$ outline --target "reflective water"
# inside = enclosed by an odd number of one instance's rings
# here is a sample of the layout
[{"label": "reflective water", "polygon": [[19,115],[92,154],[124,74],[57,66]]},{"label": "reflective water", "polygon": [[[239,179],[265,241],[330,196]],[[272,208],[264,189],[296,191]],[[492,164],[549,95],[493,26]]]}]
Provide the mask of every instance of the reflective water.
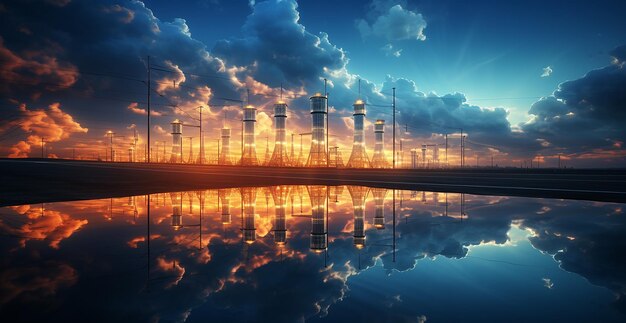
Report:
[{"label": "reflective water", "polygon": [[0,316],[3,322],[27,321],[237,321],[388,321],[392,322],[485,321],[626,321],[626,221],[623,204],[502,197],[474,196],[465,194],[400,191],[394,191],[361,187],[283,186],[263,188],[244,188],[170,193],[85,201],[16,206],[0,209],[0,246],[2,253],[0,272]]}]

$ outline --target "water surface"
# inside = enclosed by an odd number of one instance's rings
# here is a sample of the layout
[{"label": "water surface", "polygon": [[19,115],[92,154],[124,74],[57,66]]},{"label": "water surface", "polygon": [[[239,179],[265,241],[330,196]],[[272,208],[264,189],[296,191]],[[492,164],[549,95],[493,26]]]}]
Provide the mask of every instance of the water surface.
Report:
[{"label": "water surface", "polygon": [[5,321],[189,321],[356,321],[427,322],[452,321],[626,321],[626,223],[623,204],[409,191],[392,191],[352,186],[278,186],[164,193],[130,197],[7,207],[0,209],[0,246],[2,253],[0,272],[0,317]]}]

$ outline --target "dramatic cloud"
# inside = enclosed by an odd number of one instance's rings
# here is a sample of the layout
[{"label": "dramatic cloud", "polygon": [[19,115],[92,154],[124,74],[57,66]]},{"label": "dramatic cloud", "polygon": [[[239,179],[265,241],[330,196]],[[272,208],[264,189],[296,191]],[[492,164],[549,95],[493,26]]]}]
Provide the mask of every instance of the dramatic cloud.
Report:
[{"label": "dramatic cloud", "polygon": [[41,91],[31,91],[30,89],[41,87],[43,90],[52,91],[57,91],[68,88],[74,84],[78,77],[78,72],[75,66],[66,62],[60,62],[58,58],[54,55],[62,51],[57,44],[48,44],[49,48],[41,51],[25,50],[20,54],[14,53],[10,49],[6,48],[2,37],[0,37],[0,81],[0,93],[8,97],[13,97],[16,93],[14,92],[23,93],[27,91],[29,97],[37,98],[41,95]]},{"label": "dramatic cloud", "polygon": [[626,69],[621,63],[624,59],[622,46],[612,52],[614,59],[614,64],[589,72],[582,78],[562,83],[552,96],[544,98],[534,103],[529,111],[532,119],[521,126],[527,136],[548,142],[555,149],[559,149],[564,153],[577,157],[582,154],[589,154],[583,157],[589,158],[600,153],[610,160],[613,154],[613,159],[624,160],[624,152],[620,144],[626,140],[626,131],[622,124],[626,118],[626,110],[622,107],[626,106]]},{"label": "dramatic cloud", "polygon": [[59,103],[54,103],[49,106],[47,110],[42,109],[30,110],[24,104],[20,105],[19,110],[20,116],[16,119],[12,121],[0,128],[1,133],[13,128],[18,127],[28,135],[27,140],[19,142],[9,149],[9,157],[27,157],[31,150],[31,146],[36,145],[40,145],[43,138],[47,143],[56,142],[67,139],[74,133],[86,133],[88,129],[81,126],[78,122],[74,121],[73,117],[61,110]]},{"label": "dramatic cloud", "polygon": [[[384,38],[390,42],[402,40],[419,40],[423,41],[427,38],[424,33],[427,23],[421,14],[405,9],[400,4],[396,4],[388,9],[388,11],[384,12],[371,23],[363,19],[356,20],[356,26],[364,39],[372,35]],[[384,4],[378,4],[372,7],[379,9]]]},{"label": "dramatic cloud", "polygon": [[228,64],[238,66],[247,66],[248,71],[256,80],[274,87],[279,86],[282,81],[286,85],[299,86],[305,83],[318,81],[321,76],[325,74],[325,70],[337,70],[345,67],[348,61],[343,50],[330,43],[328,35],[324,33],[314,35],[307,31],[303,25],[299,24],[298,4],[292,0],[281,1],[271,0],[258,3],[253,7],[253,11],[242,28],[243,37],[219,41],[213,49],[213,53],[225,60]]},{"label": "dramatic cloud", "polygon": [[[142,108],[140,108],[138,107],[138,103],[134,102],[129,105],[128,105],[127,109],[131,111],[132,113],[140,115],[147,115],[147,110]],[[150,111],[151,115],[152,116],[161,116],[164,114],[161,112],[153,110]]]},{"label": "dramatic cloud", "polygon": [[543,68],[542,75],[541,73],[540,77],[549,77],[552,73],[553,71],[551,67],[550,66],[546,66],[548,67]]},{"label": "dramatic cloud", "polygon": [[[389,124],[389,110],[373,106],[391,104],[391,87],[397,87],[398,121],[411,127],[410,134],[433,143],[444,143],[443,133],[457,133],[462,129],[469,134],[468,148],[480,153],[497,152],[517,165],[520,159],[536,156],[554,158],[558,153],[581,162],[586,159],[602,159],[617,163],[626,155],[622,148],[625,137],[617,121],[625,118],[616,107],[623,103],[623,68],[626,57],[624,46],[613,50],[613,64],[603,69],[591,72],[582,79],[564,83],[551,97],[540,100],[530,110],[531,120],[521,125],[510,125],[505,107],[478,106],[467,102],[464,93],[454,93],[439,95],[418,89],[415,83],[408,79],[390,77],[381,84],[375,84],[350,70],[347,54],[324,33],[312,34],[301,23],[297,4],[295,0],[251,2],[251,12],[241,29],[241,36],[218,41],[209,52],[205,44],[192,37],[192,32],[184,19],[162,22],[140,1],[100,0],[99,6],[80,1],[67,1],[61,6],[48,2],[10,2],[1,14],[0,26],[4,31],[0,48],[0,62],[6,71],[0,78],[16,80],[0,84],[0,91],[9,92],[8,102],[59,102],[74,115],[80,108],[89,106],[89,112],[80,111],[81,123],[119,123],[119,114],[129,119],[122,123],[144,124],[147,106],[146,69],[148,55],[152,68],[151,101],[155,125],[166,126],[173,116],[186,120],[190,115],[197,119],[197,106],[212,106],[203,115],[208,130],[222,127],[224,111],[229,111],[227,123],[240,117],[239,102],[222,99],[245,100],[247,88],[263,119],[270,114],[271,104],[279,94],[281,83],[290,105],[288,129],[295,133],[306,132],[309,127],[308,95],[323,90],[323,78],[327,79],[331,110],[339,117],[329,119],[331,129],[338,129],[331,140],[345,155],[351,146],[350,131],[344,127],[344,118],[351,115],[351,105],[358,95],[358,80],[361,79],[361,97],[369,103],[368,118],[384,118]],[[385,40],[381,49],[388,57],[399,57],[402,52],[395,42],[412,39],[423,40],[426,23],[421,14],[407,9],[406,2],[375,0],[367,7],[368,13],[358,24],[365,33]],[[33,140],[16,141],[11,156],[25,156]],[[271,134],[271,124],[260,127],[259,136]],[[11,111],[0,111],[0,117],[9,118]],[[163,140],[165,135],[155,133],[155,140]],[[139,127],[140,135],[145,137],[145,127]],[[234,135],[232,144],[237,145],[238,136]],[[451,140],[452,148],[459,140]],[[17,86],[28,83],[28,87]]]}]

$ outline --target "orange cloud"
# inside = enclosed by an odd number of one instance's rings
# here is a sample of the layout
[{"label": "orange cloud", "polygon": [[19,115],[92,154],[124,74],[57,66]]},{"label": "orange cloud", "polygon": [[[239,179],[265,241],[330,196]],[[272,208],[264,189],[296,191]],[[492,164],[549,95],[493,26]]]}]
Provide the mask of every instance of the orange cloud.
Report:
[{"label": "orange cloud", "polygon": [[79,230],[89,222],[87,220],[73,219],[69,215],[53,210],[43,210],[43,216],[40,209],[27,208],[21,207],[12,208],[19,213],[26,216],[30,221],[18,227],[11,226],[0,221],[0,229],[8,233],[21,237],[20,244],[23,248],[28,240],[48,240],[50,247],[58,249],[60,242],[70,237],[75,232]]},{"label": "orange cloud", "polygon": [[79,123],[75,121],[71,115],[62,111],[60,107],[60,103],[52,103],[47,110],[42,109],[34,110],[28,110],[25,104],[20,105],[19,110],[22,116],[0,128],[0,132],[10,128],[17,127],[30,134],[27,139],[17,143],[10,148],[8,157],[27,157],[31,150],[31,146],[41,144],[41,139],[44,138],[46,142],[58,142],[62,140],[67,139],[74,133],[84,133],[88,132],[88,128],[82,127]]},{"label": "orange cloud", "polygon": [[[127,107],[127,109],[136,114],[141,115],[147,115],[147,110],[142,108],[140,108],[138,107],[138,103],[134,102]],[[164,113],[155,110],[151,110],[150,112],[151,116],[162,116],[163,114]]]},{"label": "orange cloud", "polygon": [[[57,58],[51,55],[51,52],[62,51],[57,46],[51,46],[52,50],[44,52],[34,51],[26,51],[20,54],[14,53],[4,45],[3,39],[0,36],[0,80],[0,93],[4,93],[12,95],[16,87],[27,86],[32,89],[35,86],[42,85],[47,91],[55,91],[71,87],[77,80],[79,75],[78,70],[75,66],[69,63],[59,62]],[[41,92],[33,92],[32,96],[36,98],[40,96]]]}]

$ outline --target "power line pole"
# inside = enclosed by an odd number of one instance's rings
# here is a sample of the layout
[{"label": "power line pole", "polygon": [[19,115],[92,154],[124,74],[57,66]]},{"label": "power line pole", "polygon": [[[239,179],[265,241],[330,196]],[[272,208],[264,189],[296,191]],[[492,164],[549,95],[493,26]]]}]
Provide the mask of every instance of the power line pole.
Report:
[{"label": "power line pole", "polygon": [[[396,88],[394,87],[392,88],[393,94],[392,98],[393,114],[393,152],[392,161],[393,167],[395,170],[396,166],[396,111],[395,92]],[[394,196],[395,198],[395,190],[394,192]],[[395,203],[395,199],[394,198],[394,203]]]},{"label": "power line pole", "polygon": [[329,157],[330,159],[329,152],[329,108],[328,99],[327,84],[327,80],[328,79],[324,78],[324,94],[326,97],[326,151],[327,167],[329,167]]},{"label": "power line pole", "polygon": [[44,158],[44,149],[45,137],[41,137],[41,158]]},{"label": "power line pole", "polygon": [[448,166],[448,135],[446,132],[445,137],[445,155],[446,169]]},{"label": "power line pole", "polygon": [[151,151],[152,151],[150,146],[151,144],[150,133],[151,135],[150,127],[151,127],[150,123],[151,107],[150,103],[151,93],[151,75],[150,56],[148,56],[147,59],[147,70],[148,68],[147,74],[148,72],[147,93],[147,137],[148,151],[147,160],[149,164],[151,161]]}]

